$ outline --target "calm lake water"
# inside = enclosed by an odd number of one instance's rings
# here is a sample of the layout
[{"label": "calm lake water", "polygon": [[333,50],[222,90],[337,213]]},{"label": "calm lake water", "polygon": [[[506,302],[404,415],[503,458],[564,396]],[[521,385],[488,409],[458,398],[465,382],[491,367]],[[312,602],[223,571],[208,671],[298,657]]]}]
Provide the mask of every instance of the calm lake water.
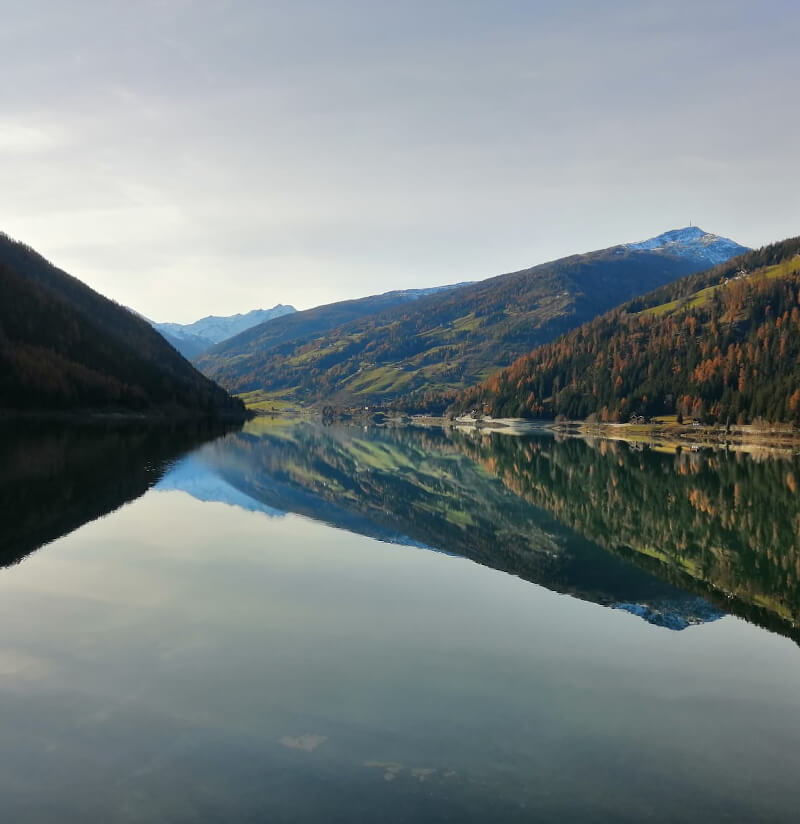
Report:
[{"label": "calm lake water", "polygon": [[228,434],[182,428],[8,428],[0,433],[0,810],[8,822],[796,821],[800,802],[800,591],[800,459],[707,451],[670,454],[605,442],[318,425],[260,420]]}]

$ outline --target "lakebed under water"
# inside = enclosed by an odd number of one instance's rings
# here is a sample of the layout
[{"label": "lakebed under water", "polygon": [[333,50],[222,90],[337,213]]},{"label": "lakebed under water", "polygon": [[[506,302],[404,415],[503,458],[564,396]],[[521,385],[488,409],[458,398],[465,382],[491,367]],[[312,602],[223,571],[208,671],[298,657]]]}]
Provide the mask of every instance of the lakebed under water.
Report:
[{"label": "lakebed under water", "polygon": [[800,467],[798,457],[754,457],[723,452],[665,454],[603,442],[353,427],[256,420],[241,430],[221,434],[140,428],[6,428],[0,439],[2,507],[0,597],[0,807],[7,821],[553,821],[795,820],[800,769],[800,653],[797,642],[800,508],[795,493]]}]

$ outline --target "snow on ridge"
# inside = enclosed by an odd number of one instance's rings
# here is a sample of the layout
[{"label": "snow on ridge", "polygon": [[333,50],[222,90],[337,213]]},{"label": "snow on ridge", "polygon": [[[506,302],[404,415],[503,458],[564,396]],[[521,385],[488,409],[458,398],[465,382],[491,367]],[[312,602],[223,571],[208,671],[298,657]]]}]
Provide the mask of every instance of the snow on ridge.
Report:
[{"label": "snow on ridge", "polygon": [[715,238],[717,237],[705,232],[699,227],[692,226],[681,229],[670,230],[652,238],[637,242],[625,244],[627,248],[638,249],[657,249],[671,244],[695,242],[704,237]]},{"label": "snow on ridge", "polygon": [[218,343],[268,320],[296,312],[292,305],[277,304],[270,309],[257,309],[229,316],[220,316],[210,315],[190,324],[164,323],[154,323],[155,329],[183,339],[198,337],[206,338],[213,343]]},{"label": "snow on ridge", "polygon": [[633,250],[653,250],[662,249],[683,257],[696,257],[707,261],[712,265],[724,262],[735,256],[747,252],[747,248],[727,238],[706,232],[699,227],[691,226],[665,232],[660,235],[643,241],[625,244],[625,248]]}]

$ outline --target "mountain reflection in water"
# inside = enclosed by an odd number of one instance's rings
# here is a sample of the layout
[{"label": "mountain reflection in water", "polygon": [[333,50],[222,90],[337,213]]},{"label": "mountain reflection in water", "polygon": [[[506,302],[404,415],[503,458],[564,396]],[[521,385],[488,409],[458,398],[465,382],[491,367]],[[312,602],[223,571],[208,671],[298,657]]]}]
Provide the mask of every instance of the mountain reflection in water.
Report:
[{"label": "mountain reflection in water", "polygon": [[760,457],[722,451],[664,453],[606,441],[558,440],[544,434],[521,437],[414,428],[323,426],[315,423],[262,419],[225,434],[206,425],[70,427],[17,426],[0,431],[1,562],[14,563],[38,547],[134,499],[151,487],[182,490],[203,501],[217,501],[274,517],[294,513],[379,540],[458,555],[562,593],[628,612],[653,624],[677,630],[731,613],[797,640],[800,513],[796,495],[800,465],[797,457]]},{"label": "mountain reflection in water", "polygon": [[517,576],[559,592],[630,612],[649,622],[675,630],[719,618],[723,613],[694,592],[686,592],[605,550],[516,493],[491,473],[490,466],[468,454],[472,447],[462,434],[409,428],[322,427],[311,423],[258,422],[200,449],[179,464],[159,483],[159,489],[181,489],[204,500],[215,500],[268,513],[293,512],[384,541],[444,551]]},{"label": "mountain reflection in water", "polygon": [[141,496],[157,482],[174,461],[201,444],[231,430],[231,425],[211,421],[91,423],[85,424],[17,420],[0,425],[0,565],[14,564],[41,546],[51,542]]}]

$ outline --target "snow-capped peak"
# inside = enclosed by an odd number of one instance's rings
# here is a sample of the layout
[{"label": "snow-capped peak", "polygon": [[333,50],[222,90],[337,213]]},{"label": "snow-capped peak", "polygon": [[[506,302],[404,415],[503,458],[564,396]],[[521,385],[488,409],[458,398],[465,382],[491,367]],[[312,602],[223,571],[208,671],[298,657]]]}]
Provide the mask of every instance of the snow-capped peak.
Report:
[{"label": "snow-capped peak", "polygon": [[748,251],[749,249],[727,238],[706,232],[699,227],[691,226],[679,229],[671,230],[650,239],[634,243],[625,244],[625,248],[633,250],[649,250],[664,249],[666,252],[680,256],[691,256],[705,259],[712,266],[726,261],[730,258]]},{"label": "snow-capped peak", "polygon": [[263,322],[288,314],[296,312],[295,308],[290,305],[278,304],[271,309],[258,309],[230,316],[217,316],[211,315],[189,324],[167,323],[158,323],[152,324],[160,331],[181,338],[197,336],[208,339],[211,343],[218,343]]}]

